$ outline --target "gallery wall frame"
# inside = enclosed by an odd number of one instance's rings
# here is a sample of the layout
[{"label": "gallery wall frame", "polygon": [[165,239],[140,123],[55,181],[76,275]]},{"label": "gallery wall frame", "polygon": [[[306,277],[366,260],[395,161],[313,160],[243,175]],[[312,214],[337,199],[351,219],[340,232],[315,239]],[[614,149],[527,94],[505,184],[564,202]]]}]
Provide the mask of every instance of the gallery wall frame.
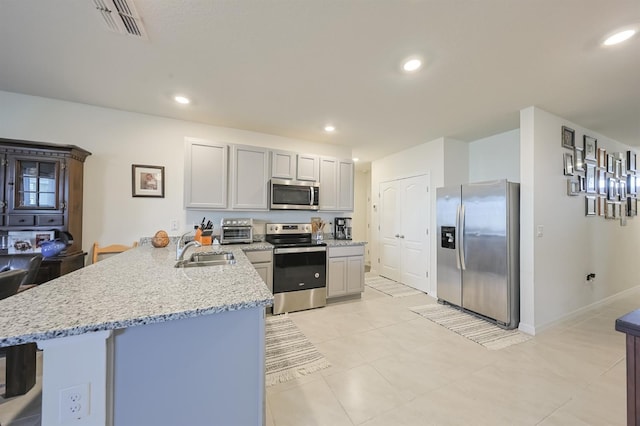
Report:
[{"label": "gallery wall frame", "polygon": [[564,148],[573,149],[575,146],[575,131],[572,129],[568,127],[564,126],[562,126],[562,145]]},{"label": "gallery wall frame", "polygon": [[564,163],[564,174],[567,176],[573,176],[574,174],[574,167],[573,154],[571,153],[564,153],[563,161]]},{"label": "gallery wall frame", "polygon": [[147,197],[164,198],[165,181],[164,172],[164,166],[157,166],[133,164],[132,167],[132,197]]},{"label": "gallery wall frame", "polygon": [[584,136],[584,160],[587,162],[597,162],[596,151],[597,153],[597,141],[595,138],[585,135]]}]

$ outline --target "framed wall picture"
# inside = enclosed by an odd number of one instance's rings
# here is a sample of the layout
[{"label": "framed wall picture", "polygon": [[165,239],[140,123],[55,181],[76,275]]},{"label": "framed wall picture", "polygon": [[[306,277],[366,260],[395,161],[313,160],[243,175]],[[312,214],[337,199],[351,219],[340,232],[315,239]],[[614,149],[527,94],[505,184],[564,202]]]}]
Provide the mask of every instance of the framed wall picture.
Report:
[{"label": "framed wall picture", "polygon": [[606,171],[602,169],[598,169],[597,171],[596,169],[596,182],[597,190],[598,194],[602,195],[606,195],[607,193],[607,175]]},{"label": "framed wall picture", "polygon": [[618,199],[618,197],[617,180],[613,178],[607,178],[607,199],[610,201],[614,201]]},{"label": "framed wall picture", "polygon": [[575,146],[575,131],[565,126],[562,126],[562,145],[564,148],[573,149]]},{"label": "framed wall picture", "polygon": [[626,180],[621,180],[618,182],[619,194],[619,199],[624,202],[627,198],[627,184]]},{"label": "framed wall picture", "polygon": [[628,170],[633,172],[637,171],[636,166],[636,153],[632,151],[627,151],[627,168]]},{"label": "framed wall picture", "polygon": [[585,170],[584,165],[584,157],[582,149],[576,147],[574,151],[574,171],[583,171]]},{"label": "framed wall picture", "polygon": [[606,169],[607,167],[607,158],[606,149],[602,148],[598,148],[597,151],[597,164],[598,168],[602,169]]},{"label": "framed wall picture", "polygon": [[581,192],[580,189],[580,182],[579,178],[574,176],[575,177],[569,178],[567,180],[567,194],[571,196],[576,196]]},{"label": "framed wall picture", "polygon": [[564,163],[564,175],[571,176],[575,175],[574,174],[574,167],[573,154],[571,153],[564,153],[563,159]]},{"label": "framed wall picture", "polygon": [[164,175],[164,166],[136,165],[135,163],[132,167],[132,197],[151,197],[164,198],[164,184],[165,180]]},{"label": "framed wall picture", "polygon": [[586,192],[585,177],[581,175],[578,175],[577,178],[579,182],[579,186],[580,192]]},{"label": "framed wall picture", "polygon": [[606,216],[605,215],[606,205],[606,198],[604,197],[598,197],[598,215],[602,217]]},{"label": "framed wall picture", "polygon": [[585,175],[586,187],[585,189],[587,193],[596,193],[596,165],[591,163],[586,163],[586,173]]},{"label": "framed wall picture", "polygon": [[597,201],[595,196],[586,196],[585,199],[585,215],[588,216],[594,216],[596,215],[597,207]]},{"label": "framed wall picture", "polygon": [[615,171],[615,159],[613,155],[612,154],[608,154],[607,157],[607,172],[613,174]]},{"label": "framed wall picture", "polygon": [[597,150],[597,141],[595,138],[585,135],[584,136],[584,160],[587,162],[596,162],[597,160],[596,154]]},{"label": "framed wall picture", "polygon": [[637,195],[637,182],[636,175],[632,174],[628,174],[627,177],[627,192],[630,196],[634,196]]},{"label": "framed wall picture", "polygon": [[637,199],[635,198],[628,198],[627,201],[627,213],[629,217],[633,217],[637,216]]},{"label": "framed wall picture", "polygon": [[615,218],[614,213],[615,215],[614,208],[615,203],[611,201],[606,201],[605,208],[605,218],[608,219],[613,219]]},{"label": "framed wall picture", "polygon": [[622,213],[621,204],[620,202],[615,202],[613,206],[614,208],[614,218],[620,218],[622,217]]},{"label": "framed wall picture", "polygon": [[621,175],[622,164],[620,159],[615,159],[614,162],[615,165],[614,170],[614,176],[617,180],[618,179],[622,176]]}]

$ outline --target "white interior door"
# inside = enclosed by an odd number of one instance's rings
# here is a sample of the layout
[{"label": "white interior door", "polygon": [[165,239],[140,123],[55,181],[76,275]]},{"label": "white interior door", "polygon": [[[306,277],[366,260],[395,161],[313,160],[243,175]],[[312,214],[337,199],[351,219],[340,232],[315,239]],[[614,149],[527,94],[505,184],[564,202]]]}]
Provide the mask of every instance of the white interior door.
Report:
[{"label": "white interior door", "polygon": [[401,271],[400,282],[425,292],[430,290],[428,277],[430,262],[429,238],[430,208],[428,174],[410,178],[398,181],[401,195],[401,206],[398,212],[400,217]]},{"label": "white interior door", "polygon": [[400,229],[398,208],[399,206],[399,194],[397,182],[392,181],[380,183],[380,275],[399,282],[401,277],[400,268],[400,239],[398,238]]}]

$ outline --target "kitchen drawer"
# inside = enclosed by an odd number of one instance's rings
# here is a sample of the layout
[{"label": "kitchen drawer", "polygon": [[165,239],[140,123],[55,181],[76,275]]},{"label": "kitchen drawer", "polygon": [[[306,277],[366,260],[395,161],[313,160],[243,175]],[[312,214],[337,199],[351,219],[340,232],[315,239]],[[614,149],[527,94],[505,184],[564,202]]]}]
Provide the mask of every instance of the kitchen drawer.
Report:
[{"label": "kitchen drawer", "polygon": [[272,250],[266,250],[262,251],[248,251],[244,253],[248,258],[251,263],[261,263],[272,262]]},{"label": "kitchen drawer", "polygon": [[353,246],[346,246],[332,247],[328,247],[328,258],[336,257],[357,256],[364,256],[364,245],[355,245]]},{"label": "kitchen drawer", "polygon": [[36,226],[62,226],[64,221],[63,215],[36,215]]},{"label": "kitchen drawer", "polygon": [[8,215],[7,218],[7,226],[35,226],[35,215]]}]

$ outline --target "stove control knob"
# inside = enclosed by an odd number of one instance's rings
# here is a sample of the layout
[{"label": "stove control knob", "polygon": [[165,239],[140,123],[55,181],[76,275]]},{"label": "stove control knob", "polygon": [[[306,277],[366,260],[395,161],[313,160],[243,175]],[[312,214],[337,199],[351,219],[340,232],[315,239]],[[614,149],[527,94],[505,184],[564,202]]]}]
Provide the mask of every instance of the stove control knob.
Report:
[{"label": "stove control knob", "polygon": [[316,279],[319,278],[320,274],[319,273],[315,273],[315,275],[314,275]]}]

